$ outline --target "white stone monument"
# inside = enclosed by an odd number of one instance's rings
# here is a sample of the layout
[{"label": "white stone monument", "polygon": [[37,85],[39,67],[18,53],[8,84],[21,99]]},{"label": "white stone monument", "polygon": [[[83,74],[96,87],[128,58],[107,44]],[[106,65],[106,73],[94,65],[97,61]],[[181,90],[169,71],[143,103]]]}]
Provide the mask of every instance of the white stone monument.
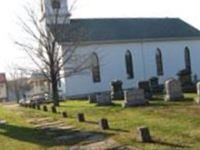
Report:
[{"label": "white stone monument", "polygon": [[194,99],[195,101],[195,103],[200,104],[200,82],[198,82],[196,86],[197,90],[197,94],[198,96]]},{"label": "white stone monument", "polygon": [[175,101],[180,100],[184,98],[182,90],[180,81],[177,80],[173,78],[168,80],[165,82],[165,88],[166,92],[165,101]]}]

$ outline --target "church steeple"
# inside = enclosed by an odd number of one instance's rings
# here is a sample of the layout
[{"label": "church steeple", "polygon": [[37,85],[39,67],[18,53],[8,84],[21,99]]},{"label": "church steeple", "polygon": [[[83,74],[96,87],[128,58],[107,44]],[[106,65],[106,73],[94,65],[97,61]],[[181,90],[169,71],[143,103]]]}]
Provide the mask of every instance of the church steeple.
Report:
[{"label": "church steeple", "polygon": [[44,15],[44,18],[47,24],[53,24],[55,21],[55,17],[59,18],[58,19],[58,23],[67,23],[69,19],[68,20],[70,13],[69,15],[68,8],[67,0],[41,0],[41,10]]}]

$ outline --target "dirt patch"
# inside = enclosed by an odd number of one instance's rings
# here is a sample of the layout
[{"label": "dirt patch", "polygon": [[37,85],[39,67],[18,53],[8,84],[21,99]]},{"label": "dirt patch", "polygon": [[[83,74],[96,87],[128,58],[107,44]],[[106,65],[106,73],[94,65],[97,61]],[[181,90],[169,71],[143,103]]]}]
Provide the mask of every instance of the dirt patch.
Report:
[{"label": "dirt patch", "polygon": [[134,147],[128,146],[124,146],[111,139],[107,139],[109,140],[106,140],[90,144],[87,145],[73,146],[69,149],[71,150],[136,150],[136,148]]}]

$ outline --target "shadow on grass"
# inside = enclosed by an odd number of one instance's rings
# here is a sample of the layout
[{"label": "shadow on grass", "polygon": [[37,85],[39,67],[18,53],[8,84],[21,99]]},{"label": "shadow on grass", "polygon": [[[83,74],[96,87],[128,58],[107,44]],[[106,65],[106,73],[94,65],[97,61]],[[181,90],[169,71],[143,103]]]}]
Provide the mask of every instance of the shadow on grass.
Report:
[{"label": "shadow on grass", "polygon": [[[1,125],[0,128],[0,134],[7,137],[17,140],[30,143],[37,144],[41,146],[48,147],[56,146],[60,146],[64,145],[69,146],[77,144],[84,142],[90,143],[103,140],[108,137],[112,135],[111,134],[99,132],[82,131],[74,129],[61,130],[57,131],[52,131],[50,132],[54,134],[47,134],[51,131],[39,129],[26,127],[8,124],[4,125]],[[66,139],[59,141],[57,138],[60,137],[65,137]]]},{"label": "shadow on grass", "polygon": [[108,130],[112,131],[119,132],[129,133],[131,131],[122,129],[115,129],[111,128]]},{"label": "shadow on grass", "polygon": [[179,144],[172,143],[160,141],[161,140],[154,140],[150,143],[162,145],[165,146],[167,146],[175,148],[190,148],[190,146]]},{"label": "shadow on grass", "polygon": [[85,121],[85,123],[90,124],[98,125],[100,123],[93,121]]}]

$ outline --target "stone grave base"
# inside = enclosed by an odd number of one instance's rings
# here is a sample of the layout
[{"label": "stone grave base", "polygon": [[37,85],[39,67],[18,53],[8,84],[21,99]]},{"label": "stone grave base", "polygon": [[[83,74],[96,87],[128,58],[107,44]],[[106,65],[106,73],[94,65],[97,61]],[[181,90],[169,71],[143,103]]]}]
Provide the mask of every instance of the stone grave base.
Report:
[{"label": "stone grave base", "polygon": [[149,102],[146,100],[143,101],[139,100],[134,100],[136,101],[129,103],[131,102],[124,102],[122,105],[123,108],[132,107],[141,106],[145,106],[149,105]]},{"label": "stone grave base", "polygon": [[172,97],[168,95],[166,95],[164,99],[166,101],[180,101],[184,99],[184,96],[182,95]]},{"label": "stone grave base", "polygon": [[194,97],[194,101],[195,103],[200,105],[200,97],[196,97],[195,99]]}]

